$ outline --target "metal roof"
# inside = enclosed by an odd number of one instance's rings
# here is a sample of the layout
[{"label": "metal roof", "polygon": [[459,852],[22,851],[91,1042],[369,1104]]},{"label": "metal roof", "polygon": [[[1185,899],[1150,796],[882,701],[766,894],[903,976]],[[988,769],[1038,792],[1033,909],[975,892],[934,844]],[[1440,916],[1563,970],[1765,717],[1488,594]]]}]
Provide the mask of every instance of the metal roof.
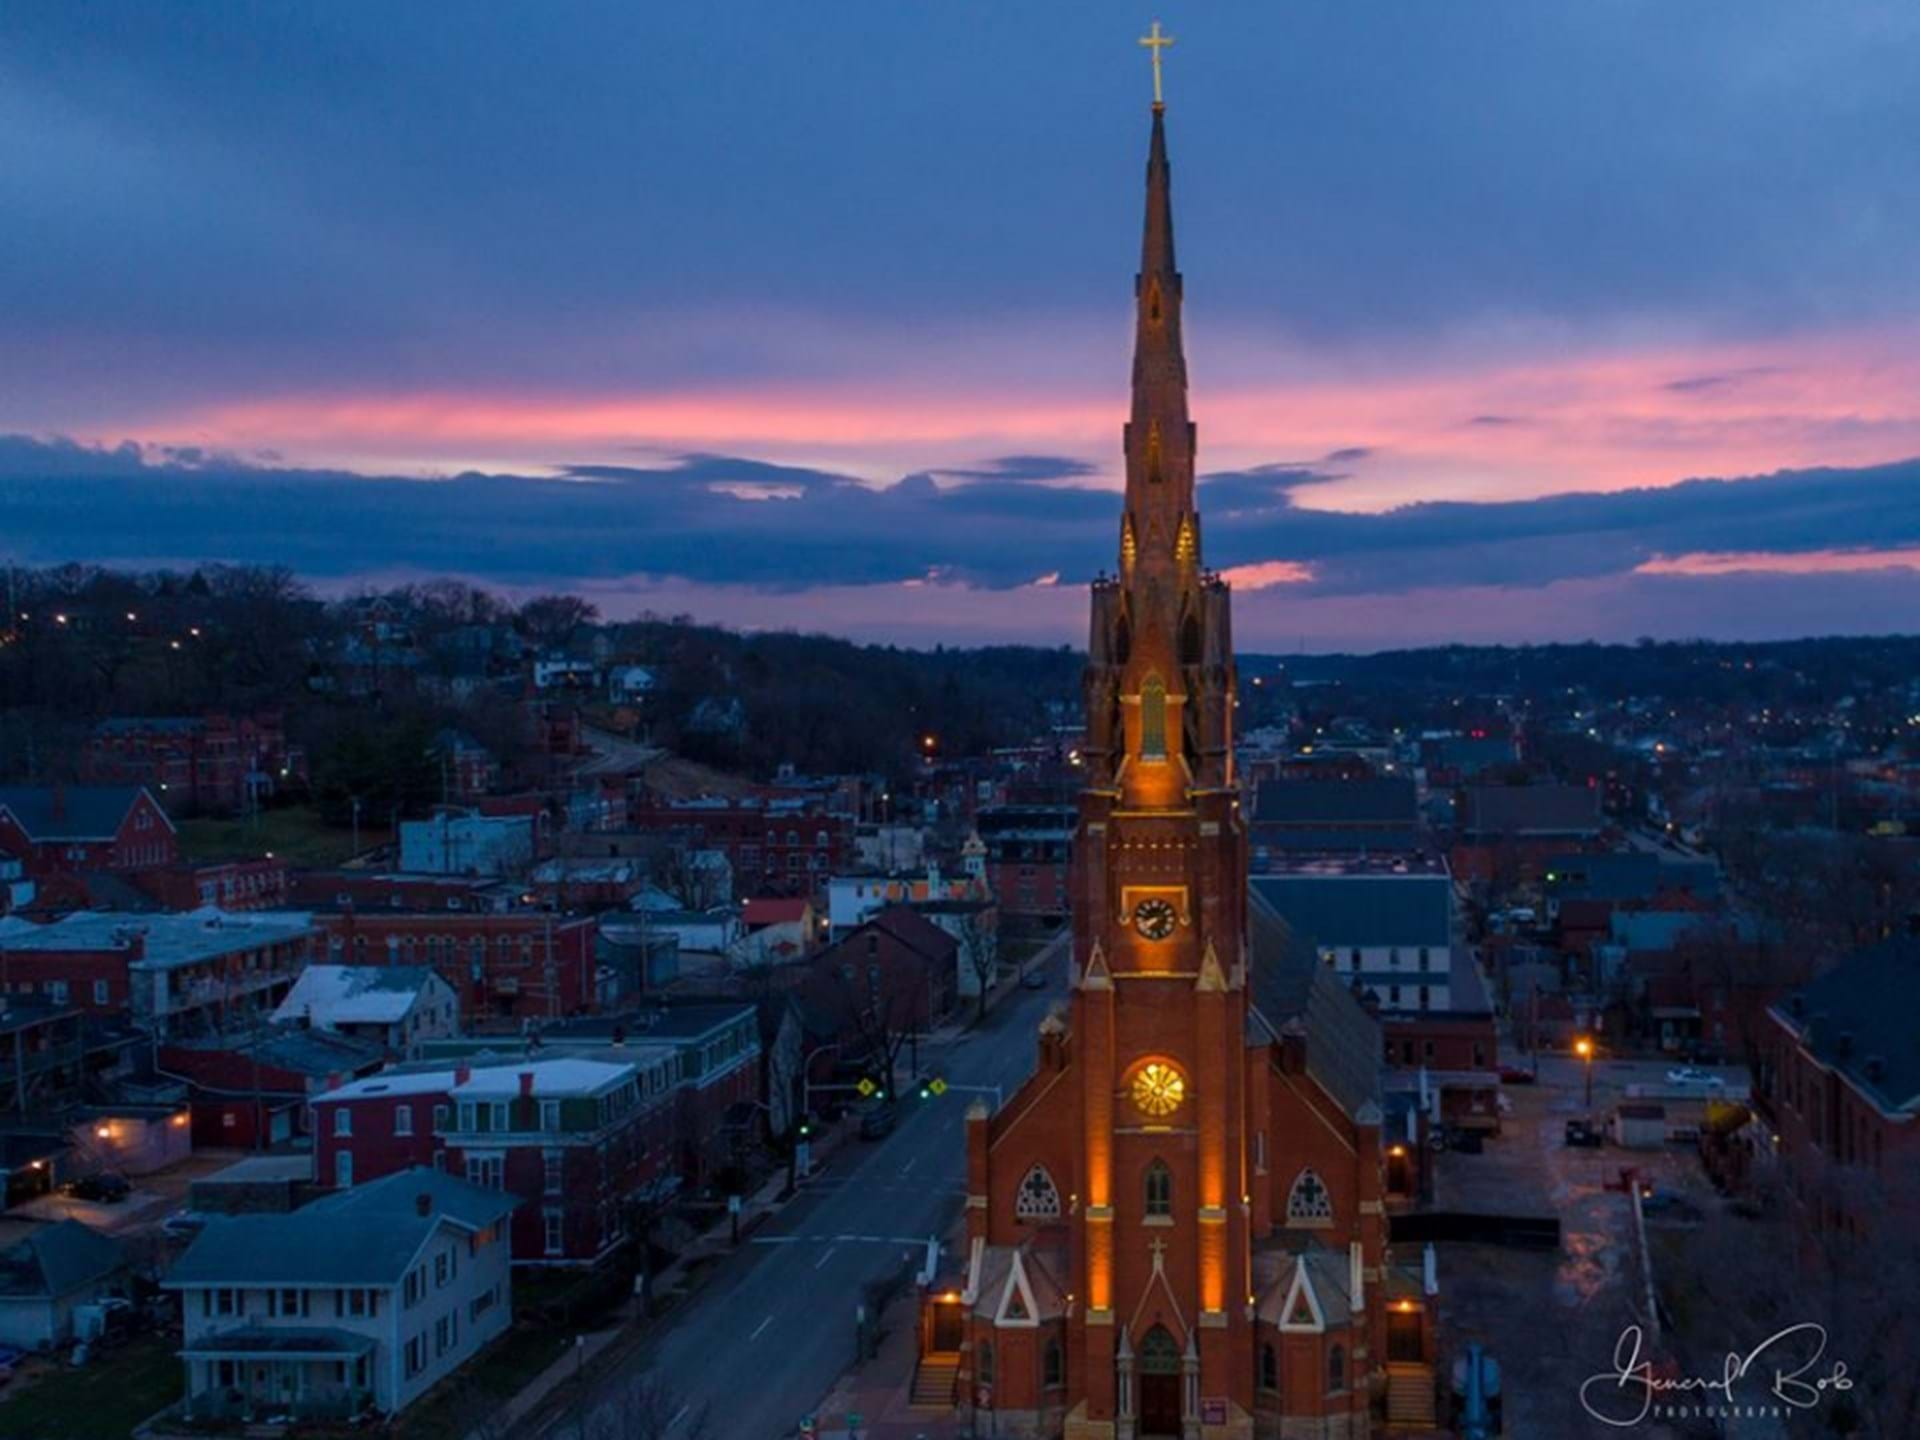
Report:
[{"label": "metal roof", "polygon": [[1442,871],[1405,873],[1323,873],[1297,872],[1254,876],[1251,886],[1297,932],[1310,939],[1319,949],[1359,947],[1439,948],[1451,944],[1452,882]]}]

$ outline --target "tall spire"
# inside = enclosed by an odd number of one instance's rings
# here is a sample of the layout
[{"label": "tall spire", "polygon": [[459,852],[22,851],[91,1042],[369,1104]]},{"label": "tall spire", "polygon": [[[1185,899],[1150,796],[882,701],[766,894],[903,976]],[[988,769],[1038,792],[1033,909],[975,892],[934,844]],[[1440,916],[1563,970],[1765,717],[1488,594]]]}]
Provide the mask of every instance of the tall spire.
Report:
[{"label": "tall spire", "polygon": [[1125,436],[1128,514],[1143,545],[1150,530],[1157,529],[1170,547],[1193,508],[1193,433],[1187,411],[1187,376],[1181,329],[1183,283],[1175,262],[1170,166],[1167,153],[1164,105],[1153,106],[1140,270],[1136,278],[1136,330],[1132,406]]}]

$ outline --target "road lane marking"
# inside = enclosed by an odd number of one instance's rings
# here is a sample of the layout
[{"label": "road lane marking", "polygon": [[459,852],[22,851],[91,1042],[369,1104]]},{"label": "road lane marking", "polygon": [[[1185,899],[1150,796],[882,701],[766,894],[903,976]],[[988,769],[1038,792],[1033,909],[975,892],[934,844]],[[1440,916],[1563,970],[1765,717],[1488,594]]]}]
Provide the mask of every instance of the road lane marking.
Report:
[{"label": "road lane marking", "polygon": [[830,1246],[821,1256],[814,1266],[816,1270],[823,1267],[827,1262],[837,1251],[837,1246]]},{"label": "road lane marking", "polygon": [[667,1424],[666,1429],[670,1431],[676,1427],[686,1416],[690,1410],[691,1406],[689,1402],[681,1407]]},{"label": "road lane marking", "polygon": [[919,1157],[916,1156],[914,1159],[910,1159],[901,1168],[900,1173],[903,1178],[910,1172]]},{"label": "road lane marking", "polygon": [[764,1332],[771,1323],[774,1317],[771,1312],[749,1336],[749,1341],[757,1339],[760,1334]]}]

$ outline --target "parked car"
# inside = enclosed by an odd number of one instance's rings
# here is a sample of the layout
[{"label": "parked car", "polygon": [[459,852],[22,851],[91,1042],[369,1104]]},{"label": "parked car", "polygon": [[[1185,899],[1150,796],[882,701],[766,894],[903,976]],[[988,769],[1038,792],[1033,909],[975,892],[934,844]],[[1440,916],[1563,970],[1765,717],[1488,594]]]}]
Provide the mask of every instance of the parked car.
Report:
[{"label": "parked car", "polygon": [[1534,1069],[1504,1064],[1499,1071],[1499,1077],[1502,1082],[1508,1084],[1532,1084],[1537,1082],[1537,1075]]},{"label": "parked car", "polygon": [[1590,1120],[1582,1118],[1567,1121],[1565,1127],[1565,1144],[1572,1147],[1589,1148],[1599,1148],[1604,1146],[1605,1140],[1604,1130],[1594,1125]]},{"label": "parked car", "polygon": [[15,1347],[0,1345],[0,1386],[9,1383],[14,1377],[16,1368],[20,1362],[26,1358],[25,1352]]},{"label": "parked car", "polygon": [[1665,1073],[1668,1085],[1679,1087],[1712,1089],[1716,1090],[1725,1088],[1725,1080],[1715,1073],[1695,1067],[1687,1066],[1671,1069]]},{"label": "parked car", "polygon": [[889,1101],[868,1105],[861,1115],[859,1133],[862,1140],[878,1140],[891,1133],[895,1126],[896,1116],[895,1108]]},{"label": "parked car", "polygon": [[100,1171],[74,1181],[68,1188],[68,1192],[73,1198],[95,1202],[112,1204],[122,1202],[130,1195],[132,1187],[126,1177],[107,1171]]},{"label": "parked car", "polygon": [[1048,982],[1047,977],[1042,969],[1029,969],[1023,976],[1021,982],[1023,988],[1035,990],[1044,989]]}]

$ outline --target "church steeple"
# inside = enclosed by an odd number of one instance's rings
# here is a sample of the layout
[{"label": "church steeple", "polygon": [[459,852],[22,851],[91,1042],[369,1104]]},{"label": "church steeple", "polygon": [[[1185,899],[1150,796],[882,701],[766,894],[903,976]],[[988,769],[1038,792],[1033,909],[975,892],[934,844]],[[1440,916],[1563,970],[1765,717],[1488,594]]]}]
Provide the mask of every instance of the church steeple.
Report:
[{"label": "church steeple", "polygon": [[1189,417],[1182,328],[1183,282],[1176,265],[1165,106],[1157,100],[1152,109],[1140,267],[1135,280],[1136,327],[1130,412],[1123,430],[1126,488],[1118,535],[1119,573],[1114,583],[1095,586],[1087,697],[1091,778],[1122,791],[1131,805],[1177,806],[1191,787],[1220,787],[1230,782],[1232,668],[1226,587],[1204,570],[1195,491],[1196,429]]}]

